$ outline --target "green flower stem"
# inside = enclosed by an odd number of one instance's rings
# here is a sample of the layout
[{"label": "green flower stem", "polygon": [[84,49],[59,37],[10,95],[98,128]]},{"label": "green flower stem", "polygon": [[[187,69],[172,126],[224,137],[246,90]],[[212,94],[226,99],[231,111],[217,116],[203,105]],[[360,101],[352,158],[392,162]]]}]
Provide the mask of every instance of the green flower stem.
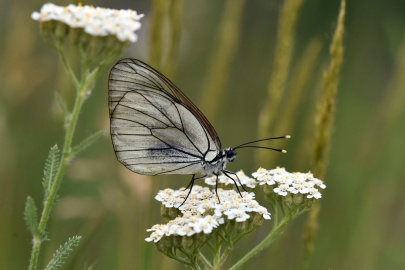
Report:
[{"label": "green flower stem", "polygon": [[215,242],[214,255],[213,253],[214,257],[213,264],[215,268],[215,264],[216,266],[220,258],[221,250],[221,244],[220,240],[218,236],[219,236],[218,232],[215,236]]},{"label": "green flower stem", "polygon": [[170,252],[164,254],[171,258],[181,263],[189,266],[193,268],[195,267],[192,263],[188,262],[174,254]]},{"label": "green flower stem", "polygon": [[284,217],[280,222],[279,224],[274,226],[272,230],[269,234],[264,240],[248,253],[234,265],[228,270],[234,270],[239,268],[240,267],[247,261],[252,257],[261,251],[269,246],[280,236],[280,232],[291,219],[290,217]]},{"label": "green flower stem", "polygon": [[215,248],[213,244],[212,243],[208,241],[207,243],[209,248],[213,251],[211,252],[215,252]]},{"label": "green flower stem", "polygon": [[253,229],[246,231],[243,233],[242,233],[232,240],[232,246],[233,246],[241,239],[248,234],[249,234],[255,230],[254,227]]},{"label": "green flower stem", "polygon": [[40,238],[38,236],[34,236],[33,239],[33,248],[32,252],[31,257],[29,268],[29,270],[32,270],[36,269],[40,248],[41,242],[42,242]]},{"label": "green flower stem", "polygon": [[[222,241],[226,243],[228,245],[230,245],[229,241],[218,231],[217,234],[222,240],[223,241],[219,240],[219,247],[222,243]],[[227,236],[228,239],[231,237]]]},{"label": "green flower stem", "polygon": [[77,89],[78,89],[80,84],[77,78],[67,60],[65,54],[64,54],[62,49],[60,48],[56,48],[56,49],[58,53],[62,63],[64,67],[73,81],[76,88]]},{"label": "green flower stem", "polygon": [[273,214],[274,222],[274,226],[276,227],[278,224],[278,209],[277,204],[271,204],[271,206],[273,209],[274,216]]},{"label": "green flower stem", "polygon": [[221,269],[221,268],[223,264],[227,258],[229,254],[232,249],[233,248],[227,247],[222,255],[217,262],[213,267],[212,270],[217,270]]},{"label": "green flower stem", "polygon": [[[51,209],[53,205],[63,176],[67,165],[70,159],[71,145],[79,114],[86,96],[86,92],[88,92],[94,84],[88,82],[95,79],[93,73],[82,79],[79,85],[75,80],[76,78],[62,51],[58,50],[60,56],[62,60],[63,64],[73,81],[75,81],[75,85],[77,90],[76,97],[70,120],[69,121],[67,127],[61,159],[56,176],[52,184],[51,190],[45,200],[44,207],[39,224],[39,230],[44,231],[49,218]],[[35,270],[37,266],[38,258],[42,241],[38,236],[33,236],[33,248],[31,256],[29,270]]]},{"label": "green flower stem", "polygon": [[212,269],[212,265],[211,264],[208,260],[202,253],[201,250],[198,255],[198,257],[206,267],[207,268],[211,270]]}]

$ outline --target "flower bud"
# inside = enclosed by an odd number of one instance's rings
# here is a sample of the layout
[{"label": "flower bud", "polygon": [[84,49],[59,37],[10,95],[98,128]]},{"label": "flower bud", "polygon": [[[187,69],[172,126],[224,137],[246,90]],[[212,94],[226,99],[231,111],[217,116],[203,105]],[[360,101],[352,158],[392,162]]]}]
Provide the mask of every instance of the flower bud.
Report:
[{"label": "flower bud", "polygon": [[169,214],[169,209],[165,207],[166,206],[162,204],[161,207],[161,213],[162,217],[169,219],[170,219]]},{"label": "flower bud", "polygon": [[63,45],[64,42],[69,33],[69,28],[65,23],[59,22],[56,25],[56,27],[54,33],[55,39],[57,46],[59,46]]},{"label": "flower bud", "polygon": [[255,213],[257,214],[253,217],[253,221],[252,224],[255,229],[256,229],[262,226],[262,224],[264,220],[263,216],[261,214]]},{"label": "flower bud", "polygon": [[166,236],[165,236],[159,241],[162,241],[163,242],[166,249],[168,250],[172,248],[173,248],[173,241],[172,237]]},{"label": "flower bud", "polygon": [[248,222],[246,221],[242,221],[244,222],[235,222],[235,228],[237,232],[242,232],[246,230],[248,225]]},{"label": "flower bud", "polygon": [[291,194],[292,193],[288,193],[287,195],[282,198],[283,202],[287,207],[291,207],[293,203],[293,198]]},{"label": "flower bud", "polygon": [[305,198],[305,207],[307,208],[311,208],[315,200],[315,198]]},{"label": "flower bud", "polygon": [[79,43],[81,47],[82,47],[85,52],[86,50],[87,52],[88,48],[90,42],[91,36],[88,34],[84,32],[82,32],[79,39]]},{"label": "flower bud", "polygon": [[103,37],[99,37],[97,36],[93,37],[93,35],[89,40],[89,45],[88,56],[90,59],[96,57],[101,54],[102,54],[103,51],[102,50],[104,46],[105,40],[107,38]]},{"label": "flower bud", "polygon": [[41,35],[46,36],[47,36],[54,32],[57,22],[53,20],[50,21],[40,22],[40,31]]},{"label": "flower bud", "polygon": [[181,211],[177,208],[175,207],[171,207],[168,212],[169,218],[173,220],[174,219],[180,215],[181,215]]},{"label": "flower bud", "polygon": [[202,232],[203,233],[198,233],[196,236],[196,246],[199,246],[206,242],[211,235],[212,234],[206,234]]},{"label": "flower bud", "polygon": [[194,239],[194,237],[182,236],[181,239],[182,246],[185,252],[191,254],[193,253]]},{"label": "flower bud", "polygon": [[82,34],[84,34],[83,30],[79,28],[72,28],[70,29],[69,30],[69,42],[73,44],[73,45],[77,45],[79,41]]},{"label": "flower bud", "polygon": [[165,245],[164,241],[162,241],[164,237],[159,241],[157,243],[156,241],[155,245],[158,251],[163,253],[167,253],[168,250],[167,249]]},{"label": "flower bud", "polygon": [[300,193],[296,193],[298,194],[294,194],[293,199],[293,203],[297,206],[301,206],[302,202],[303,204],[304,199],[304,195]]},{"label": "flower bud", "polygon": [[262,185],[263,187],[263,189],[266,195],[266,198],[269,194],[270,196],[274,191],[273,192],[274,187],[266,184]]},{"label": "flower bud", "polygon": [[177,235],[174,235],[172,236],[173,240],[173,244],[175,248],[181,248],[182,246],[182,237]]}]

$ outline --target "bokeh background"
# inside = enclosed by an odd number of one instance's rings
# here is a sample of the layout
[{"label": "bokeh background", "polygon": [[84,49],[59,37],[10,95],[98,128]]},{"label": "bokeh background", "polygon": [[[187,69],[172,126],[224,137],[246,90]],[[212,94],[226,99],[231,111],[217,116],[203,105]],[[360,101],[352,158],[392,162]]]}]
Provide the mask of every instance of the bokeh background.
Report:
[{"label": "bokeh background", "polygon": [[[309,269],[405,269],[405,176],[405,34],[405,2],[400,0],[348,0],[347,5],[346,26],[344,42],[345,52],[337,98],[337,107],[328,170],[324,180],[328,187],[323,194],[315,251],[309,263]],[[38,11],[45,2],[16,0],[0,2],[0,269],[27,269],[31,247],[31,236],[22,217],[26,196],[32,196],[39,207],[43,196],[41,181],[44,161],[51,145],[63,143],[63,120],[54,98],[54,91],[59,92],[69,105],[73,102],[74,90],[55,52],[48,47],[40,36],[37,22],[30,19],[31,11]],[[71,255],[63,269],[84,269],[93,265],[95,269],[184,269],[182,265],[170,260],[156,250],[153,244],[143,241],[149,234],[145,231],[154,224],[165,222],[159,214],[160,204],[153,199],[158,190],[166,187],[177,188],[188,184],[189,176],[164,176],[150,177],[137,175],[127,170],[116,160],[108,133],[77,158],[68,169],[60,190],[60,195],[48,226],[50,241],[43,243],[39,265],[43,268],[57,248],[73,235],[83,235],[80,245]],[[258,115],[264,103],[273,62],[278,16],[282,1],[246,1],[242,12],[238,40],[216,115],[209,119],[219,134],[223,147],[234,146],[257,138]],[[339,8],[339,1],[306,0],[298,21],[292,67],[296,67],[309,43],[318,43],[319,52],[300,101],[297,117],[291,119],[286,132],[293,137],[288,143],[276,142],[272,146],[288,149],[288,155],[273,153],[268,163],[259,165],[269,169],[279,165],[290,171],[307,171],[311,169],[310,163],[314,136],[314,116],[322,72],[329,60],[328,51]],[[184,1],[179,54],[172,79],[204,113],[211,108],[203,101],[207,75],[213,67],[212,55],[215,50],[220,22],[224,12],[225,1],[209,0]],[[302,234],[306,215],[291,223],[277,243],[248,262],[243,269],[300,269],[302,262]],[[107,88],[107,68],[81,113],[75,140],[77,142],[99,129],[108,129]],[[127,48],[122,57],[132,57],[148,62],[151,1],[95,1],[83,3],[114,8],[130,8],[144,14],[138,42]],[[260,229],[240,242],[227,260],[224,268],[228,267],[261,240],[271,228],[266,221]],[[242,169],[249,174],[258,168],[253,150],[239,150],[237,161],[228,167],[234,171]],[[289,92],[295,78],[291,71],[277,120],[282,119],[283,112],[295,98]],[[67,5],[71,2],[57,0],[54,4]],[[256,197],[261,198],[263,194],[259,190]]]}]

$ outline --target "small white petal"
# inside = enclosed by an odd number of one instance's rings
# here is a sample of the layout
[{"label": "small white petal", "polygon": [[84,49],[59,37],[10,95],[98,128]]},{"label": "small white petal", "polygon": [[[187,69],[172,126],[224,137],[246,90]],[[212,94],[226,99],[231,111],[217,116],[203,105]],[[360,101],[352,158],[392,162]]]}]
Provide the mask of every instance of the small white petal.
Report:
[{"label": "small white petal", "polygon": [[31,14],[31,18],[34,20],[39,20],[39,19],[41,16],[39,12],[34,12]]}]

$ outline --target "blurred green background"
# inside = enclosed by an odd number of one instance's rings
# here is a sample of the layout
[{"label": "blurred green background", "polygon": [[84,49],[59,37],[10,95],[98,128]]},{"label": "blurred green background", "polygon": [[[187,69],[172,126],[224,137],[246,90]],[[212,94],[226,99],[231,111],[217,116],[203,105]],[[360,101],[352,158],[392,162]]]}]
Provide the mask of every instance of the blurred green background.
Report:
[{"label": "blurred green background", "polygon": [[[348,0],[347,5],[344,60],[338,94],[330,160],[325,181],[327,188],[323,194],[318,233],[309,269],[405,269],[405,180],[405,109],[405,2],[400,0]],[[39,35],[38,23],[30,19],[31,13],[40,9],[44,1],[0,1],[0,269],[27,269],[31,247],[31,236],[22,217],[26,196],[31,195],[39,207],[43,196],[41,181],[44,161],[51,145],[63,143],[63,120],[54,98],[54,92],[58,91],[69,104],[73,102],[74,90],[55,52],[48,47]],[[73,235],[82,235],[83,239],[63,269],[82,269],[94,265],[94,269],[184,269],[182,265],[170,260],[156,250],[153,244],[143,241],[149,234],[145,231],[154,224],[165,222],[159,213],[160,203],[153,199],[158,190],[166,187],[177,188],[188,184],[189,176],[166,176],[148,177],[131,173],[116,160],[108,133],[76,159],[68,169],[48,226],[50,241],[43,244],[39,265],[41,270],[57,248]],[[283,1],[247,1],[243,9],[239,40],[217,116],[210,120],[220,137],[223,147],[234,146],[257,138],[258,115],[264,103],[273,61],[278,14]],[[316,39],[322,49],[301,101],[298,116],[287,132],[293,138],[283,146],[289,153],[282,156],[275,152],[271,163],[259,165],[268,169],[280,165],[291,171],[309,171],[314,131],[313,121],[322,70],[328,63],[328,51],[339,8],[339,1],[306,0],[299,19],[292,65],[293,69],[311,40]],[[173,80],[197,106],[202,106],[202,89],[212,62],[210,58],[226,2],[215,0],[184,1],[179,55]],[[299,269],[302,262],[302,233],[306,215],[292,222],[277,243],[248,262],[243,269]],[[84,106],[75,138],[77,142],[99,129],[108,129],[107,88],[107,68],[101,77],[95,90]],[[151,1],[95,1],[84,3],[113,8],[130,8],[145,14],[137,43],[131,44],[122,57],[136,58],[148,63]],[[224,266],[228,267],[261,240],[270,229],[270,222],[265,222],[261,229],[240,241]],[[249,174],[257,169],[254,150],[245,149],[238,152],[238,160],[228,168],[234,171],[242,169]],[[286,92],[279,115],[293,98]],[[55,1],[59,5],[69,5],[69,1]],[[295,81],[290,75],[287,87]],[[257,197],[261,200],[262,192],[258,190]]]}]

